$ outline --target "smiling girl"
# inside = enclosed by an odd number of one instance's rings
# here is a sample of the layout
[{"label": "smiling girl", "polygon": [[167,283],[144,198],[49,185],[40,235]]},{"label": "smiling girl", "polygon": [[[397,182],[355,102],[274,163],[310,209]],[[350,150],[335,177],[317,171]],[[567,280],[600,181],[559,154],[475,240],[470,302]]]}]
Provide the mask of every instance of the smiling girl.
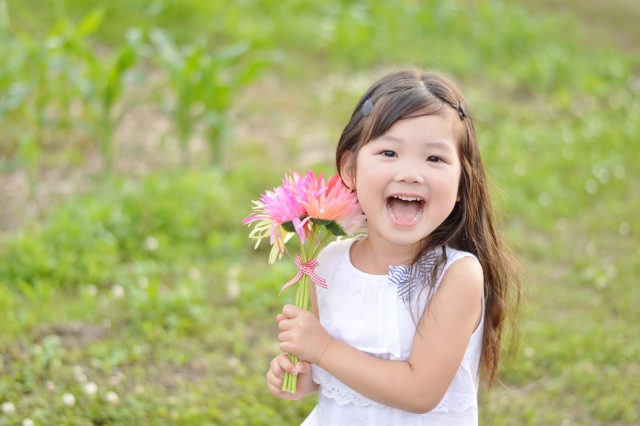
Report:
[{"label": "smiling girl", "polygon": [[[328,288],[311,288],[313,313],[286,304],[279,318],[281,350],[303,359],[294,367],[284,353],[272,361],[266,380],[272,395],[294,400],[319,391],[319,403],[302,425],[478,425],[477,396],[480,372],[490,385],[497,375],[503,322],[508,315],[509,294],[519,295],[519,283],[515,268],[496,227],[471,115],[464,97],[448,79],[438,74],[403,70],[383,77],[363,95],[341,136],[336,153],[336,163],[343,182],[354,191],[367,218],[367,236],[332,243],[319,255],[316,273],[327,280]],[[296,394],[281,391],[285,371],[298,375]],[[517,311],[517,296],[511,312]]]}]

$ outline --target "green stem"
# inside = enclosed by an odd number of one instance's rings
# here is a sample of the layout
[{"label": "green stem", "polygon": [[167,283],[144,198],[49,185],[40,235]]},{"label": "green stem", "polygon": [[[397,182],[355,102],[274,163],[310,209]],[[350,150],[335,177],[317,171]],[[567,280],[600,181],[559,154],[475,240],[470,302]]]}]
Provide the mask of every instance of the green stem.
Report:
[{"label": "green stem", "polygon": [[329,231],[327,231],[327,233],[321,242],[322,243],[313,250],[311,258],[316,258],[317,254],[318,255],[322,248],[324,248],[326,244],[333,234]]},{"label": "green stem", "polygon": [[[298,283],[298,288],[296,294],[295,306],[306,310],[308,309],[309,295],[309,286],[313,284],[307,275],[304,275]],[[304,245],[301,243],[300,248],[301,256],[301,260],[303,264],[316,257],[321,250],[328,242],[332,235],[331,231],[327,231],[327,233],[324,237],[319,245],[315,247],[310,247],[308,251],[306,250]],[[282,390],[291,393],[295,393],[297,385],[297,375],[294,376],[286,372],[285,375]],[[299,358],[289,353],[289,358],[292,364],[295,365],[299,362]],[[321,228],[320,225],[312,224],[312,232],[315,236]]]},{"label": "green stem", "polygon": [[[283,381],[282,390],[289,392],[289,383],[291,375],[285,372],[284,380]],[[290,358],[290,355],[289,356]]]}]

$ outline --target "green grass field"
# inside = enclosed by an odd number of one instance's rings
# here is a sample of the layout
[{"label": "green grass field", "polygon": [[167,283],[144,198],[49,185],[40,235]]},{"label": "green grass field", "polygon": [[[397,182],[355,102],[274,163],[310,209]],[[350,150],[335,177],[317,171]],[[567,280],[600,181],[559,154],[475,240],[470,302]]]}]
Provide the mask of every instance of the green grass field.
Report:
[{"label": "green grass field", "polygon": [[266,389],[264,376],[278,349],[276,313],[294,298],[293,292],[277,297],[278,289],[296,271],[289,259],[267,266],[267,246],[255,251],[241,222],[260,193],[275,186],[287,169],[334,172],[333,155],[337,139],[357,99],[372,82],[392,69],[417,66],[449,73],[457,80],[472,106],[482,152],[492,181],[503,231],[524,267],[520,350],[501,366],[501,383],[479,392],[481,425],[640,425],[640,329],[637,318],[640,265],[640,153],[640,56],[632,46],[639,39],[635,2],[559,2],[442,0],[357,3],[343,1],[225,2],[146,0],[102,2],[101,19],[87,20],[95,6],[83,1],[0,0],[0,169],[0,319],[0,425],[81,425],[298,425],[315,404],[313,395],[297,403],[275,399]]}]

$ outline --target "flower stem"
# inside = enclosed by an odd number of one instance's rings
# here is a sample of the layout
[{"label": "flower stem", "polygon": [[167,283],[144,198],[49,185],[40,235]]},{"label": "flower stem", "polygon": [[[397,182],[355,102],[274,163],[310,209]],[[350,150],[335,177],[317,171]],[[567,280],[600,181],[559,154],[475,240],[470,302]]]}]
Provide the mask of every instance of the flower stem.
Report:
[{"label": "flower stem", "polygon": [[[309,302],[309,287],[312,283],[307,275],[304,275],[298,283],[295,302],[295,306],[307,310]],[[318,246],[314,247],[313,246],[306,250],[304,244],[300,244],[301,260],[303,264],[316,257],[318,253],[322,250],[332,236],[331,232],[327,230],[327,233]],[[297,377],[285,372],[282,390],[291,393],[295,393],[297,385]],[[289,353],[289,358],[292,364],[295,365],[299,362],[299,358]],[[313,224],[312,232],[315,236],[321,228],[320,225]]]}]

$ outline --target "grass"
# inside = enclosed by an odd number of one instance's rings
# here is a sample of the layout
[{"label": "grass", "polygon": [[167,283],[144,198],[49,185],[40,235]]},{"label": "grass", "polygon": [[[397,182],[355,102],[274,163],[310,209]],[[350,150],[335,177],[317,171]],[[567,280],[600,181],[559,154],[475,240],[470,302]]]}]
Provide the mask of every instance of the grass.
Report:
[{"label": "grass", "polygon": [[[408,62],[438,67],[457,76],[473,107],[484,159],[490,172],[506,236],[525,268],[522,347],[512,362],[501,365],[502,382],[489,393],[480,391],[481,424],[640,425],[637,403],[640,349],[636,315],[638,260],[640,157],[635,146],[640,133],[640,63],[635,53],[610,47],[606,39],[587,45],[584,34],[591,27],[560,13],[534,14],[516,4],[499,2],[433,2],[421,10],[411,2],[389,5],[379,2],[366,9],[336,1],[284,4],[266,12],[255,2],[232,4],[193,1],[108,3],[104,18],[115,23],[95,34],[99,42],[116,48],[136,11],[146,25],[167,27],[180,43],[193,34],[210,40],[237,41],[269,28],[261,40],[266,48],[280,47],[287,55],[245,94],[234,114],[237,134],[227,152],[229,163],[226,175],[201,166],[160,168],[138,178],[122,174],[96,181],[89,192],[76,194],[0,239],[0,308],[4,314],[0,345],[0,402],[13,402],[16,413],[0,415],[0,425],[20,424],[27,416],[39,424],[298,424],[314,405],[314,396],[297,403],[273,399],[263,383],[269,360],[278,353],[275,315],[293,295],[276,296],[278,285],[294,273],[289,261],[267,267],[265,247],[254,253],[239,220],[248,213],[251,199],[276,184],[286,168],[332,170],[331,151],[356,99],[369,84],[388,70]],[[27,0],[9,3],[13,27],[41,34],[61,15],[79,19],[89,11],[84,1],[44,2],[37,9]],[[208,33],[207,15],[225,6],[229,19]],[[62,394],[72,392],[77,402],[71,407],[63,404]],[[242,16],[256,16],[253,26],[237,20]],[[98,385],[94,396],[84,391],[88,382]],[[118,394],[118,403],[108,402],[107,392]],[[321,26],[308,26],[315,15]]]}]

